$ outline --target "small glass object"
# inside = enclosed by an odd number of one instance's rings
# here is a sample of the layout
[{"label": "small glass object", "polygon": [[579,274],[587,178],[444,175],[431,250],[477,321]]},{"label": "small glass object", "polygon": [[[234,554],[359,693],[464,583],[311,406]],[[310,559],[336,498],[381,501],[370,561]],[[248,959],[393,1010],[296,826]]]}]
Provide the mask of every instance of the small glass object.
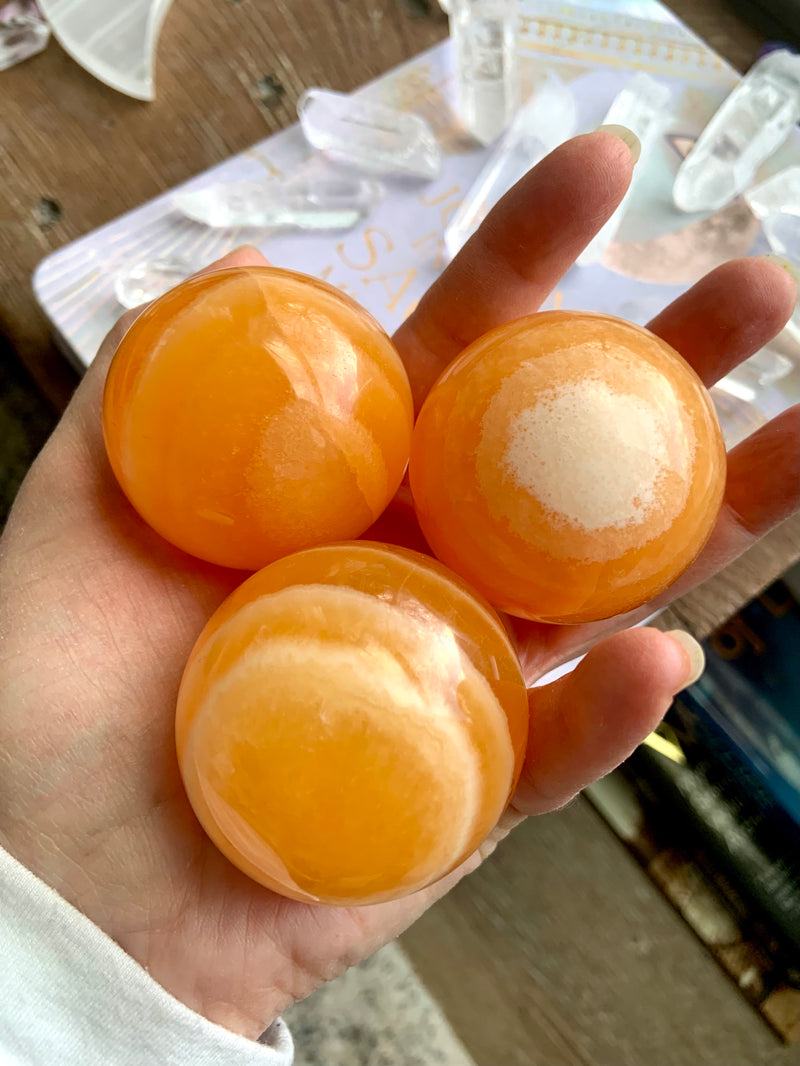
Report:
[{"label": "small glass object", "polygon": [[456,72],[457,110],[463,125],[480,143],[488,145],[506,128],[518,106],[519,98],[518,41],[518,0],[449,0],[450,33],[453,42]]},{"label": "small glass object", "polygon": [[717,388],[743,401],[757,404],[765,391],[790,374],[794,366],[790,358],[766,346],[736,367],[717,384]]},{"label": "small glass object", "polygon": [[[761,222],[764,233],[773,251],[800,266],[800,165],[786,168],[748,191],[744,197],[750,208]],[[800,342],[800,300],[785,328],[795,341]]]},{"label": "small glass object", "polygon": [[316,177],[284,183],[277,181],[249,181],[213,184],[199,190],[176,192],[172,198],[174,206],[188,217],[202,224],[217,228],[248,226],[262,228],[295,228],[303,230],[331,230],[351,228],[368,215],[383,198],[384,188],[378,181],[344,175],[340,177]]},{"label": "small glass object", "polygon": [[50,29],[33,0],[12,0],[6,3],[0,2],[0,71],[7,69],[41,52],[50,40]]},{"label": "small glass object", "polygon": [[685,212],[713,211],[720,208],[742,192],[752,181],[758,167],[781,145],[800,118],[800,56],[781,49],[767,54],[754,65],[713,116],[679,169],[673,188],[674,206]]},{"label": "small glass object", "polygon": [[709,391],[720,425],[725,443],[726,450],[730,451],[768,421],[766,416],[753,404],[718,386],[713,386]]},{"label": "small glass object", "polygon": [[580,267],[600,262],[605,251],[616,235],[632,195],[642,178],[645,160],[652,150],[666,119],[671,93],[669,87],[644,73],[637,73],[614,99],[603,121],[603,125],[624,125],[635,133],[641,143],[641,157],[636,167],[628,190],[614,213],[576,261]]},{"label": "small glass object", "polygon": [[170,258],[165,257],[142,261],[116,276],[114,287],[116,296],[120,304],[127,309],[136,308],[157,298],[181,282],[198,269],[197,265],[183,258],[176,257]]},{"label": "small glass object", "polygon": [[745,193],[744,197],[749,207],[761,222],[766,237],[774,253],[787,257],[800,265],[800,164],[784,169]]},{"label": "small glass object", "polygon": [[451,259],[457,254],[491,209],[510,188],[533,166],[574,132],[576,121],[576,105],[572,92],[551,72],[547,78],[518,112],[469,191],[445,232],[445,243]]},{"label": "small glass object", "polygon": [[432,129],[422,117],[373,103],[362,98],[318,88],[305,90],[298,102],[298,115],[304,135],[311,146],[326,152],[337,161],[357,167],[367,172],[382,174],[401,174],[428,179],[437,178],[442,166],[441,148]]}]

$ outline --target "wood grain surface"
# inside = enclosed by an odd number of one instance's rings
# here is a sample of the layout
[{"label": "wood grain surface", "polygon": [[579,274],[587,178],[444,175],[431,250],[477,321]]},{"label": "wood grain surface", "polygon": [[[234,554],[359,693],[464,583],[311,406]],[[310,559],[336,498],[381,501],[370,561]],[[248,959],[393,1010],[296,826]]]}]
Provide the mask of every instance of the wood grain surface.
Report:
[{"label": "wood grain surface", "polygon": [[42,54],[2,73],[0,88],[0,325],[39,387],[58,410],[64,407],[78,379],[52,344],[46,319],[35,303],[30,284],[31,273],[43,256],[295,121],[297,96],[311,84],[349,91],[439,41],[447,32],[447,19],[437,4],[410,0],[175,0],[166,18],[158,48],[157,97],[151,104],[131,100],[101,84],[78,66],[53,42]]},{"label": "wood grain surface", "polygon": [[402,936],[400,944],[479,1066],[789,1066],[797,1063],[797,1048],[782,1046],[664,897],[582,797],[560,812],[523,822],[476,873],[468,877]]}]

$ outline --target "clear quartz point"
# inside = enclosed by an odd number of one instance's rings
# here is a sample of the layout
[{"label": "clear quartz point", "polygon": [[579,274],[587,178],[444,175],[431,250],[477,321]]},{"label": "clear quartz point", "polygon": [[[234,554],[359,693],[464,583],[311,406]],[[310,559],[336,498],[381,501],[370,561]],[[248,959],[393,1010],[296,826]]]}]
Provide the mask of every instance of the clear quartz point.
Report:
[{"label": "clear quartz point", "polygon": [[572,92],[551,72],[516,115],[463,200],[445,232],[445,243],[450,258],[454,257],[479,226],[490,210],[511,187],[539,160],[572,135],[577,121],[576,103]]},{"label": "clear quartz point", "polygon": [[22,61],[39,53],[46,47],[50,38],[50,29],[33,0],[11,0],[5,3],[0,0],[0,71],[11,67]]},{"label": "clear quartz point", "polygon": [[590,243],[576,261],[580,267],[600,262],[607,248],[616,235],[632,196],[645,171],[645,163],[656,144],[660,133],[666,123],[671,96],[669,87],[644,73],[636,73],[614,99],[603,121],[602,125],[623,125],[636,134],[641,144],[641,154],[627,192],[611,217]]},{"label": "clear quartz point", "polygon": [[796,305],[795,310],[785,327],[786,332],[797,342],[800,343],[800,300]]},{"label": "clear quartz point", "polygon": [[[800,164],[784,169],[753,188],[743,195],[749,207],[760,221],[769,245],[775,253],[792,261],[800,267]],[[785,327],[786,331],[796,342],[800,342],[800,300]]]},{"label": "clear quartz point", "polygon": [[767,54],[754,65],[713,116],[679,169],[673,188],[674,206],[685,212],[713,211],[723,206],[743,191],[752,181],[758,167],[781,145],[800,118],[800,56],[781,49]]},{"label": "clear quartz point", "polygon": [[298,103],[298,115],[305,138],[312,147],[328,152],[337,161],[355,166],[369,173],[388,174],[403,174],[428,179],[436,178],[441,171],[442,159],[441,148],[430,125],[421,116],[375,104],[362,98],[317,88],[304,91]]},{"label": "clear quartz point", "polygon": [[274,180],[214,184],[199,190],[173,193],[172,202],[179,211],[193,220],[211,227],[296,228],[306,230],[346,229],[355,225],[368,215],[383,198],[384,190],[380,182],[347,175],[332,177],[316,177],[284,183]]},{"label": "clear quartz point", "polygon": [[766,416],[753,404],[722,388],[717,384],[708,391],[716,411],[725,444],[726,450],[730,451],[767,422]]},{"label": "clear quartz point", "polygon": [[766,237],[773,251],[777,254],[787,257],[800,265],[800,164],[784,169],[748,191],[744,195],[747,204],[760,221]]},{"label": "clear quartz point", "polygon": [[507,126],[518,107],[519,97],[519,69],[518,58],[519,36],[519,0],[449,0],[448,7],[455,62],[457,109],[462,125],[481,143],[487,145],[496,139]]},{"label": "clear quartz point", "polygon": [[129,309],[154,300],[189,277],[199,267],[186,259],[176,258],[160,258],[142,261],[118,274],[115,279],[115,292],[117,299],[122,306]]},{"label": "clear quartz point", "polygon": [[718,382],[717,387],[739,399],[749,402],[757,402],[766,390],[790,374],[794,367],[793,361],[787,356],[770,348],[766,347],[740,364],[726,376]]}]

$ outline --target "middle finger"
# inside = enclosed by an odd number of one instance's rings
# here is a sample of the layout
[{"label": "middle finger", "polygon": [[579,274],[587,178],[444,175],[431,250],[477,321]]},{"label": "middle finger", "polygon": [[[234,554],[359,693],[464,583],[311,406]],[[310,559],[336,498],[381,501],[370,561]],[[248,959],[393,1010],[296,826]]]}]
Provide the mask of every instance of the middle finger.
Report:
[{"label": "middle finger", "polygon": [[625,140],[605,130],[567,141],[538,164],[505,195],[473,237],[421,300],[416,310],[396,332],[394,340],[406,364],[417,408],[442,370],[471,342],[491,328],[536,311],[562,276],[615,210],[630,183],[634,157]]}]

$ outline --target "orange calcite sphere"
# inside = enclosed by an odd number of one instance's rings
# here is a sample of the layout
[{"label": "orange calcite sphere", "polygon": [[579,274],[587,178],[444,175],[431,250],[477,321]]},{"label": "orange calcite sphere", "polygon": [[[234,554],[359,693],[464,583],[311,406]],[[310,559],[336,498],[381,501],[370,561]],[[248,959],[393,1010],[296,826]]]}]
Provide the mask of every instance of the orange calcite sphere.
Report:
[{"label": "orange calcite sphere", "polygon": [[111,364],[103,401],[104,434],[111,465],[127,497],[146,522],[176,546],[207,561],[237,568],[256,569],[287,553],[321,542],[358,536],[379,516],[398,488],[407,464],[413,415],[411,393],[404,367],[391,341],[369,314],[332,286],[296,273],[263,266],[215,271],[187,281],[153,303],[128,330]]},{"label": "orange calcite sphere", "polygon": [[443,876],[479,846],[505,809],[520,772],[527,739],[527,695],[515,652],[499,619],[464,583],[427,555],[364,541],[311,549],[282,559],[253,575],[226,600],[207,624],[188,661],[177,702],[176,737],[180,768],[191,805],[211,839],[236,866],[260,883],[291,898],[334,904],[367,904],[406,895]]},{"label": "orange calcite sphere", "polygon": [[609,316],[589,313],[549,312],[529,316],[485,334],[464,351],[435,384],[420,413],[412,441],[410,483],[418,518],[433,553],[481,592],[495,607],[520,617],[558,623],[577,623],[611,616],[640,606],[673,582],[696,557],[712,531],[722,500],[726,472],[724,444],[713,406],[698,376],[679,354],[647,330]]}]

